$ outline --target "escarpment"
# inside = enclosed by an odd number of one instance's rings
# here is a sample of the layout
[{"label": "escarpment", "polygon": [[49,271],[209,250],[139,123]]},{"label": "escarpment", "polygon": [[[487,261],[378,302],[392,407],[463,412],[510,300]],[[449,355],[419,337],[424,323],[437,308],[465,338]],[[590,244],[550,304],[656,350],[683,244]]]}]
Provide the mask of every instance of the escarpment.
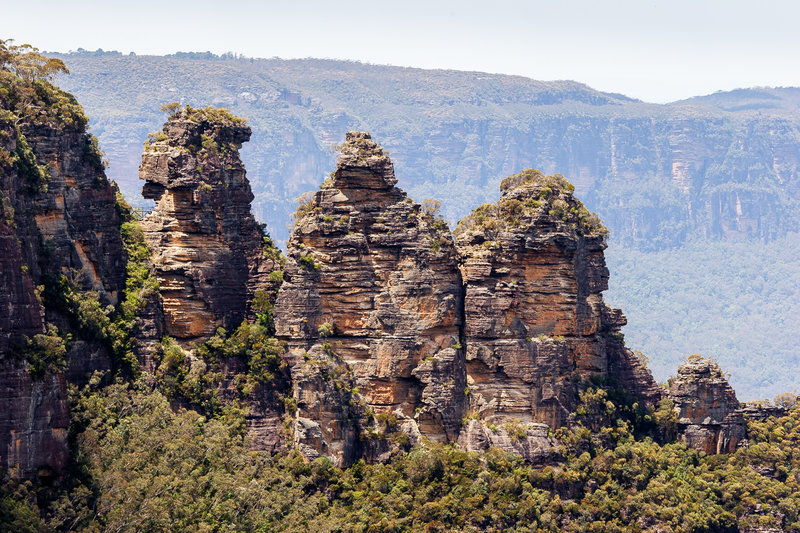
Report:
[{"label": "escarpment", "polygon": [[90,372],[112,368],[110,345],[92,334],[92,324],[77,321],[74,311],[81,305],[99,311],[117,302],[125,281],[125,256],[115,204],[115,190],[105,177],[99,150],[86,129],[87,119],[75,99],[44,80],[21,79],[0,67],[0,201],[0,281],[0,445],[0,466],[16,477],[44,477],[60,473],[68,462],[68,427],[67,382],[83,383]]},{"label": "escarpment", "polygon": [[328,394],[306,379],[308,366],[322,364],[317,360],[326,354],[355,387],[351,400],[376,413],[397,418],[412,436],[421,433],[432,439],[445,442],[456,440],[463,414],[465,385],[460,334],[461,320],[461,281],[454,246],[446,224],[433,211],[411,201],[397,186],[390,157],[365,133],[349,132],[335,171],[318,192],[299,207],[289,243],[286,279],[279,293],[275,315],[277,335],[288,342],[288,355],[292,370],[297,403],[296,426],[314,426],[319,441],[318,452],[336,448],[338,459],[346,461],[355,451],[341,449],[356,422],[337,406],[326,405]]},{"label": "escarpment", "polygon": [[156,207],[142,222],[146,240],[153,253],[152,259],[160,286],[167,334],[183,342],[206,340],[218,327],[235,328],[247,316],[247,305],[259,288],[269,284],[268,278],[272,265],[266,263],[261,252],[261,233],[249,209],[253,197],[238,150],[250,137],[250,129],[242,120],[218,108],[192,109],[188,107],[174,112],[158,135],[152,136],[146,146],[139,172],[145,182],[142,195],[156,201]]}]

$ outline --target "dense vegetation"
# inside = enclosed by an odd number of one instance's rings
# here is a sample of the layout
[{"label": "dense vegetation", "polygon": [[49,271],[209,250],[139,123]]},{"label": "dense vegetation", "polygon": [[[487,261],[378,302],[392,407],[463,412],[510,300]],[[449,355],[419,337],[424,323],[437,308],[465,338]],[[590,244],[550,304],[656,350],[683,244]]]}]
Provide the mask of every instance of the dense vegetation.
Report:
[{"label": "dense vegetation", "polygon": [[97,377],[81,391],[72,391],[75,466],[71,475],[52,487],[7,481],[0,496],[0,529],[19,531],[66,530],[103,531],[566,531],[731,531],[751,526],[787,531],[800,530],[800,409],[796,408],[783,418],[749,422],[750,445],[728,456],[705,456],[676,443],[660,444],[647,435],[667,431],[674,422],[665,412],[647,413],[630,405],[617,390],[599,384],[586,388],[578,411],[579,429],[557,431],[561,458],[546,467],[531,466],[495,448],[482,455],[431,443],[398,455],[386,464],[366,465],[362,461],[342,471],[324,458],[308,463],[295,453],[272,456],[248,450],[241,411],[229,408],[210,418],[192,410],[170,408],[169,398],[143,381],[100,386]]},{"label": "dense vegetation", "polygon": [[611,276],[606,300],[612,305],[622,307],[630,322],[625,329],[627,344],[649,355],[649,366],[658,380],[662,381],[673,375],[678,364],[687,354],[697,352],[716,357],[730,378],[740,400],[756,400],[798,390],[798,383],[795,370],[800,359],[800,332],[795,325],[800,314],[800,301],[797,295],[800,279],[800,234],[791,233],[766,245],[745,241],[712,242],[695,240],[675,251],[646,252],[621,248],[612,241],[607,261]]}]

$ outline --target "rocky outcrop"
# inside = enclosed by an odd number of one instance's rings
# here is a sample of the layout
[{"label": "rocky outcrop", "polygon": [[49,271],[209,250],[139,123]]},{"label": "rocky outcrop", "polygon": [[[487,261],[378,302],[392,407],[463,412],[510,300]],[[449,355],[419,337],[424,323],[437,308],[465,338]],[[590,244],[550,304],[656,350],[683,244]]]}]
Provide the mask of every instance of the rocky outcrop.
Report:
[{"label": "rocky outcrop", "polygon": [[[279,294],[275,316],[278,336],[288,342],[293,377],[305,375],[305,368],[315,360],[308,356],[321,350],[331,352],[342,364],[357,389],[357,399],[373,412],[392,416],[433,440],[449,442],[457,439],[463,413],[465,390],[463,349],[460,344],[461,308],[461,282],[453,244],[446,222],[437,218],[431,205],[425,208],[411,201],[396,185],[393,166],[387,154],[364,132],[349,132],[336,168],[321,190],[299,207],[289,244],[286,279]],[[329,393],[306,389],[304,379],[295,382],[295,396],[298,406],[296,426],[314,424],[313,430],[306,427],[296,429],[298,435],[314,435],[316,449],[337,448],[337,458],[347,461],[348,438],[356,421],[346,420],[340,406],[324,405]]]},{"label": "rocky outcrop", "polygon": [[713,361],[697,356],[691,356],[689,361],[679,367],[677,376],[671,380],[668,395],[674,404],[678,420],[680,438],[690,447],[710,454],[719,453],[733,453],[745,436],[745,427],[742,407],[719,366]]},{"label": "rocky outcrop", "polygon": [[0,129],[0,246],[3,250],[0,267],[0,465],[18,478],[58,474],[68,462],[68,429],[67,380],[81,383],[91,371],[111,369],[112,361],[107,345],[87,334],[57,298],[59,288],[67,285],[80,297],[107,305],[116,303],[125,280],[125,258],[115,206],[115,191],[105,176],[99,150],[86,129],[87,119],[74,98],[43,81],[37,82],[36,90],[23,80],[4,74],[5,101],[0,97]]},{"label": "rocky outcrop", "polygon": [[[276,307],[277,334],[288,342],[297,404],[295,431],[300,446],[336,457],[343,463],[356,456],[350,436],[365,429],[365,421],[331,405],[364,405],[369,412],[395,416],[411,440],[419,435],[445,442],[459,441],[465,448],[477,450],[497,446],[538,462],[554,447],[546,428],[565,425],[577,404],[579,384],[593,376],[613,377],[647,403],[656,404],[661,394],[646,367],[625,347],[619,329],[625,322],[622,312],[608,308],[601,299],[609,276],[603,258],[605,227],[572,196],[572,186],[561,177],[527,171],[504,181],[499,204],[482,206],[457,226],[455,248],[446,225],[434,216],[435,204],[418,206],[397,189],[391,160],[366,133],[349,132],[337,168],[319,192],[301,202],[289,245],[289,263]],[[308,368],[321,366],[319,353],[326,353],[338,362],[326,362],[348,381],[326,386]],[[347,399],[338,393],[349,389]]]},{"label": "rocky outcrop", "polygon": [[202,362],[191,346],[209,339],[221,326],[230,334],[257,312],[270,313],[281,280],[281,254],[262,233],[249,208],[253,197],[238,151],[251,134],[243,120],[217,108],[192,109],[188,107],[174,109],[160,133],[151,135],[142,158],[139,177],[146,181],[142,194],[157,201],[155,208],[142,222],[145,238],[152,252],[152,261],[159,284],[159,291],[140,312],[136,335],[141,342],[137,354],[141,367],[152,374],[159,372],[158,342],[164,334],[175,338],[182,346],[187,361],[218,375],[217,394],[226,402],[240,402],[246,409],[245,420],[251,447],[273,452],[285,449],[286,437],[283,425],[283,395],[288,387],[284,375],[276,375],[271,382],[251,384],[243,394],[240,380],[247,375],[247,353]]},{"label": "rocky outcrop", "polygon": [[527,423],[511,420],[499,425],[491,423],[487,424],[477,419],[469,419],[462,430],[458,441],[462,448],[468,451],[485,451],[492,447],[498,448],[510,453],[516,454],[533,463],[543,463],[553,458],[556,451],[557,442],[550,436],[550,428],[544,423]]},{"label": "rocky outcrop", "polygon": [[563,426],[576,406],[578,382],[594,376],[615,377],[630,390],[652,404],[659,398],[659,391],[650,374],[624,346],[619,329],[626,321],[620,310],[607,308],[601,294],[607,288],[608,274],[603,255],[607,230],[572,194],[574,188],[561,175],[547,176],[533,169],[505,179],[501,186],[502,196],[497,204],[484,204],[460,222],[454,233],[465,287],[464,309],[467,379],[470,392],[470,411],[481,419],[494,423],[513,421],[543,422],[553,427]]},{"label": "rocky outcrop", "polygon": [[250,129],[242,120],[218,108],[194,109],[187,107],[174,112],[158,135],[152,136],[144,152],[139,172],[144,181],[143,195],[156,201],[155,209],[142,221],[146,239],[153,253],[153,261],[160,287],[166,324],[166,333],[185,343],[204,340],[212,335],[218,327],[235,328],[247,315],[248,303],[259,288],[269,284],[268,276],[273,266],[266,264],[262,255],[260,229],[249,210],[253,196],[237,151],[250,136]]}]

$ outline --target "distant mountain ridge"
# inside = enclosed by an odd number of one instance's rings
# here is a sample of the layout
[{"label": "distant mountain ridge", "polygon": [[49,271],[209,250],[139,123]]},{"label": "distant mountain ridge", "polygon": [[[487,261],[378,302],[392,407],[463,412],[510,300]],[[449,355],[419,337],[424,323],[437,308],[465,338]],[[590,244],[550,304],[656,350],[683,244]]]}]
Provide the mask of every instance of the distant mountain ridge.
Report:
[{"label": "distant mountain ridge", "polygon": [[721,91],[708,95],[695,97],[677,102],[699,105],[710,105],[726,111],[736,112],[741,111],[754,111],[777,110],[800,113],[800,88],[794,87],[758,87],[746,89],[737,89],[729,91]]},{"label": "distant mountain ridge", "polygon": [[58,81],[86,104],[95,131],[112,162],[109,173],[131,198],[137,190],[136,169],[139,145],[161,120],[160,105],[175,100],[193,104],[222,105],[247,118],[254,131],[253,145],[243,153],[256,196],[255,210],[282,242],[288,233],[281,223],[294,209],[294,198],[323,179],[334,158],[329,147],[350,128],[372,130],[390,150],[396,148],[398,175],[414,198],[438,197],[443,187],[448,190],[443,209],[451,223],[465,215],[478,199],[494,199],[500,179],[526,167],[561,173],[573,181],[589,207],[599,213],[619,241],[646,249],[674,246],[691,237],[751,236],[768,239],[785,232],[782,224],[795,216],[800,195],[800,115],[794,102],[799,89],[755,89],[716,94],[667,105],[649,104],[620,95],[600,92],[572,81],[541,82],[517,76],[384,66],[332,60],[228,59],[185,53],[167,57],[127,56],[97,52],[62,55],[73,74]]}]

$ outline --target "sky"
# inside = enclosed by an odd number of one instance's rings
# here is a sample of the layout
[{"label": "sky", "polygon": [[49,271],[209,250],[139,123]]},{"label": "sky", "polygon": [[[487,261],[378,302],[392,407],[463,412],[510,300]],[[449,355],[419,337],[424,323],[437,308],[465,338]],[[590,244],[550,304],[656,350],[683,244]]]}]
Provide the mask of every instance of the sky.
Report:
[{"label": "sky", "polygon": [[386,2],[351,0],[329,1],[206,1],[38,0],[34,2],[0,0],[0,39],[12,38],[18,43],[28,43],[47,51],[94,50],[98,48],[143,54],[165,54],[180,51],[232,52],[252,57],[302,58],[307,57],[357,60],[376,64],[466,70],[520,75],[540,80],[571,79],[603,91],[616,92],[651,102],[663,103],[722,90],[758,86],[800,86],[800,32],[795,28],[800,17],[800,3],[795,0],[683,0],[661,1],[637,0],[461,0],[456,2],[407,0]]}]

